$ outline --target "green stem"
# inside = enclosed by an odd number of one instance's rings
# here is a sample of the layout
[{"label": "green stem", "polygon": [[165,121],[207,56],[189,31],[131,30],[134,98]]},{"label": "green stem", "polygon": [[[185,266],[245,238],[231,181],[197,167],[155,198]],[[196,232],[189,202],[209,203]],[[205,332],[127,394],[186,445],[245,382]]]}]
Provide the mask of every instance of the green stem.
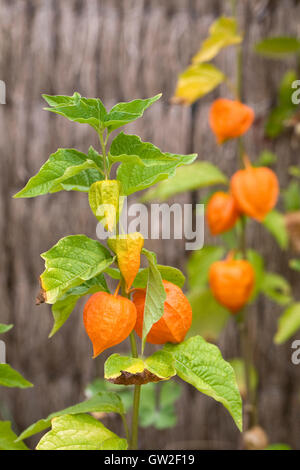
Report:
[{"label": "green stem", "polygon": [[[131,429],[131,437],[129,441],[129,450],[137,450],[138,446],[138,439],[139,417],[139,411],[140,399],[141,385],[135,385],[134,388],[133,411]],[[133,330],[130,335],[130,339],[131,347],[132,357],[138,358],[138,354],[136,341],[135,336]],[[122,295],[127,298],[129,297],[125,289],[125,282],[123,276],[121,279],[121,285]]]},{"label": "green stem", "polygon": [[103,132],[101,129],[98,133],[100,141],[102,151],[103,163],[104,174],[106,179],[108,178],[107,161],[106,162],[107,157],[106,152],[107,136],[105,140],[104,140],[103,136]]},{"label": "green stem", "polygon": [[[255,392],[251,388],[251,377],[252,357],[252,353],[250,339],[249,337],[247,312],[246,309],[241,314],[240,329],[240,333],[242,352],[244,363],[244,368],[246,391],[246,403],[245,408],[248,419],[244,428],[246,430],[252,427],[256,422],[256,414]],[[243,91],[243,54],[242,45],[237,46],[236,63],[236,82],[237,98],[242,101]],[[246,217],[241,215],[241,230],[239,244],[239,248],[244,259],[247,259],[246,227]],[[237,152],[242,168],[243,166],[244,144],[242,137],[238,139]],[[231,0],[232,8],[232,12],[238,23],[237,12],[237,4],[236,0]]]},{"label": "green stem", "polygon": [[140,395],[141,389],[141,385],[135,385],[134,390],[133,412],[132,423],[131,445],[131,447],[130,445],[131,450],[137,450],[138,446],[138,433],[139,413]]}]

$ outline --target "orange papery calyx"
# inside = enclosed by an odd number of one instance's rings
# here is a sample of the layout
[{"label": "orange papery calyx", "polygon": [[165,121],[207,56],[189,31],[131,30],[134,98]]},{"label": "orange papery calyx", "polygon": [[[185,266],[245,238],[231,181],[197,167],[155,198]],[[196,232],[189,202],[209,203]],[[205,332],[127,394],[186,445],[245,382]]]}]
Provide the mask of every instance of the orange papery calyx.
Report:
[{"label": "orange papery calyx", "polygon": [[217,261],[211,264],[209,272],[209,282],[211,290],[217,301],[228,309],[232,313],[238,313],[250,299],[255,283],[255,274],[252,266],[247,260],[237,259],[239,260],[234,259],[234,252],[230,252],[226,259],[221,261]]},{"label": "orange papery calyx", "polygon": [[136,307],[132,301],[124,297],[118,295],[118,287],[114,295],[104,292],[97,292],[91,296],[85,305],[83,315],[84,325],[87,333],[93,345],[94,358],[106,349],[119,344],[129,336],[135,326],[136,320]]},{"label": "orange papery calyx", "polygon": [[230,184],[231,193],[235,200],[238,208],[241,212],[261,222],[265,217],[275,206],[279,195],[279,184],[277,176],[270,168],[264,167],[253,167],[245,154],[243,158],[245,167],[246,168],[239,170],[232,176]]},{"label": "orange papery calyx", "polygon": [[[183,341],[191,325],[192,319],[192,310],[188,300],[180,288],[176,285],[170,282],[164,280],[163,283],[167,296],[164,305],[164,312],[160,320],[153,325],[147,336],[147,342],[154,344],[163,344],[168,342],[175,343],[179,343]],[[132,298],[137,310],[137,319],[135,329],[139,337],[142,337],[144,312],[146,293],[146,289],[135,289]]]},{"label": "orange papery calyx", "polygon": [[144,237],[138,232],[133,233],[118,235],[114,237],[108,239],[108,245],[111,250],[116,254],[117,258],[118,265],[121,273],[125,281],[126,287],[126,293],[128,293],[136,276],[138,272],[140,267],[140,263],[141,251],[143,247],[144,243]]},{"label": "orange papery calyx", "polygon": [[230,139],[239,137],[247,132],[253,123],[255,117],[254,112],[251,108],[237,100],[232,100],[220,98],[220,99],[215,100],[211,107],[210,111],[209,120],[210,126],[214,133],[219,144],[221,144]]},{"label": "orange papery calyx", "polygon": [[238,219],[240,214],[235,200],[231,194],[220,191],[214,193],[209,200],[206,211],[206,217],[210,231],[212,235],[217,235],[225,232],[229,230],[234,226]]}]

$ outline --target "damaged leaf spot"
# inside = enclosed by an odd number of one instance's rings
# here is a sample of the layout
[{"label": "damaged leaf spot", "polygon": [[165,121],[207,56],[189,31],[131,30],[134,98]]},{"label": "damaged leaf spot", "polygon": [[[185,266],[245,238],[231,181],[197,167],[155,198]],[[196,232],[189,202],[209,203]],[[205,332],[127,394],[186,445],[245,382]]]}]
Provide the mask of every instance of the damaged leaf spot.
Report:
[{"label": "damaged leaf spot", "polygon": [[122,370],[120,375],[118,377],[107,379],[110,382],[115,384],[126,385],[142,385],[146,384],[150,382],[158,382],[165,379],[157,376],[146,369],[145,368],[143,372],[135,373],[131,373],[127,371]]}]

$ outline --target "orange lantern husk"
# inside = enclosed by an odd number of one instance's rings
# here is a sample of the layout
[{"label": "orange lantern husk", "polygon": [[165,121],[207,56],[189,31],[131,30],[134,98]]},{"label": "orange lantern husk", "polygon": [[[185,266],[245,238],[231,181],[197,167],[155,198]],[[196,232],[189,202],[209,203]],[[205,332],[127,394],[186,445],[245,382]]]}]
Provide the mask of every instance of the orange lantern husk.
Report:
[{"label": "orange lantern husk", "polygon": [[97,292],[91,296],[85,305],[83,315],[84,325],[87,333],[93,345],[94,358],[106,349],[120,343],[127,338],[132,331],[135,325],[137,316],[136,311],[136,307],[132,301],[124,297],[118,295],[114,295],[104,292]]},{"label": "orange lantern husk", "polygon": [[[178,286],[168,281],[162,281],[167,295],[164,305],[164,313],[160,320],[153,325],[147,336],[147,342],[154,344],[163,344],[168,342],[175,343],[179,343],[183,341],[191,325],[192,319],[192,310],[189,301]],[[146,289],[135,289],[134,291],[132,300],[136,306],[137,314],[137,319],[135,329],[139,337],[142,337],[144,312],[146,293]]]},{"label": "orange lantern husk", "polygon": [[217,301],[228,309],[232,313],[236,313],[241,310],[250,299],[255,283],[255,274],[251,264],[246,260],[233,260],[231,255],[227,259],[215,262],[210,266],[209,275],[209,283],[212,292]]},{"label": "orange lantern husk", "polygon": [[253,123],[255,115],[252,109],[239,101],[220,98],[216,100],[212,105],[210,110],[209,121],[211,127],[217,139],[217,143],[221,144],[229,139],[236,138],[246,133]]},{"label": "orange lantern husk", "polygon": [[240,215],[238,209],[236,202],[232,195],[221,191],[218,191],[211,197],[207,205],[206,213],[206,217],[211,234],[215,235],[223,233],[229,230],[234,226]]},{"label": "orange lantern husk", "polygon": [[266,167],[252,167],[247,157],[245,157],[245,169],[239,170],[232,176],[230,186],[232,194],[237,204],[239,211],[261,222],[265,217],[275,206],[279,195],[279,183],[276,174],[270,169]]}]

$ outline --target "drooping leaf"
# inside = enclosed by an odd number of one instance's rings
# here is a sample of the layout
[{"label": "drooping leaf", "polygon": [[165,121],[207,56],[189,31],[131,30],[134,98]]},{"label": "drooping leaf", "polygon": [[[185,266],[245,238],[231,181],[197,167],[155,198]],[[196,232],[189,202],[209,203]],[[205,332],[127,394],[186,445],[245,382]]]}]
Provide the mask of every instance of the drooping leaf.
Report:
[{"label": "drooping leaf", "polygon": [[128,293],[135,279],[140,267],[141,251],[143,247],[144,243],[144,238],[140,232],[133,233],[117,235],[108,239],[108,245],[111,250],[116,254],[118,266],[123,277],[125,281],[126,286],[126,290]]},{"label": "drooping leaf", "polygon": [[217,68],[213,65],[208,63],[202,63],[189,66],[186,70],[179,75],[176,89],[172,102],[176,104],[190,105],[203,96],[210,92],[225,80],[225,75]]},{"label": "drooping leaf", "polygon": [[[247,394],[246,380],[245,375],[245,368],[243,359],[239,358],[234,358],[228,361],[233,368],[235,373],[238,386],[241,396],[245,398]],[[255,391],[257,387],[258,383],[258,375],[256,370],[253,365],[250,368],[250,384],[251,390]]]},{"label": "drooping leaf", "polygon": [[271,210],[265,218],[263,222],[264,227],[273,235],[279,245],[283,250],[287,249],[288,245],[288,234],[286,229],[285,220],[283,214],[282,214],[276,210]]},{"label": "drooping leaf", "polygon": [[121,186],[119,181],[115,180],[105,180],[93,183],[89,190],[89,201],[90,207],[97,219],[101,222],[105,229],[111,232],[113,231],[119,218],[120,213],[122,209],[122,200],[120,196]]},{"label": "drooping leaf", "polygon": [[161,152],[157,147],[150,143],[142,142],[138,136],[121,133],[113,140],[111,147],[110,154],[115,158],[119,158],[122,162],[117,171],[117,179],[122,183],[122,190],[124,195],[129,195],[133,193],[144,189],[162,180],[174,175],[175,171],[178,166],[190,164],[195,160],[198,154],[184,155],[179,155]]},{"label": "drooping leaf", "polygon": [[291,291],[291,287],[287,280],[283,277],[275,273],[265,272],[261,284],[260,289],[262,293],[277,303],[281,305],[286,305],[292,301]]},{"label": "drooping leaf", "polygon": [[48,428],[51,426],[51,420],[57,417],[67,415],[75,415],[81,413],[86,413],[99,412],[124,414],[124,410],[122,402],[118,395],[112,392],[99,392],[87,400],[59,411],[51,414],[46,418],[38,421],[34,423],[22,432],[22,433],[18,438],[18,440],[23,440]]},{"label": "drooping leaf", "polygon": [[137,99],[131,102],[119,103],[114,106],[105,117],[103,124],[108,130],[110,132],[135,120],[143,116],[144,111],[155,102],[163,95],[159,94],[151,98],[145,99]]},{"label": "drooping leaf", "polygon": [[114,260],[107,249],[98,242],[89,238],[84,235],[73,235],[61,239],[58,243],[49,250],[41,255],[45,262],[46,269],[41,276],[41,286],[43,290],[44,301],[48,303],[53,304],[66,292],[71,288],[77,286],[99,274],[107,268]]},{"label": "drooping leaf", "polygon": [[193,58],[192,60],[194,64],[210,61],[213,58],[224,48],[231,45],[240,44],[242,41],[242,36],[238,32],[238,27],[236,19],[228,17],[220,17],[212,24],[209,30],[210,34],[208,38],[204,41],[200,49]]},{"label": "drooping leaf", "polygon": [[70,289],[52,305],[52,312],[54,320],[54,324],[52,329],[49,335],[50,338],[60,329],[69,317],[74,309],[77,302],[80,298],[86,295],[92,294],[99,291],[109,292],[103,273],[98,275],[94,277],[80,285],[81,286],[74,287]]},{"label": "drooping leaf", "polygon": [[3,386],[12,388],[16,387],[17,388],[28,388],[33,386],[34,385],[22,377],[22,375],[11,367],[10,365],[6,364],[0,364],[0,386]]},{"label": "drooping leaf", "polygon": [[225,248],[221,246],[206,246],[199,250],[195,251],[190,257],[187,264],[187,268],[189,284],[190,289],[196,289],[206,285],[208,280],[208,275],[211,264],[216,261],[220,260],[223,256],[225,252]]},{"label": "drooping leaf", "polygon": [[269,58],[283,58],[291,54],[297,54],[300,50],[300,40],[294,37],[280,36],[282,37],[274,37],[266,38],[259,42],[255,46],[255,51],[260,54]]},{"label": "drooping leaf", "polygon": [[43,97],[50,107],[44,109],[61,115],[69,119],[69,120],[81,123],[88,124],[98,131],[107,114],[107,112],[103,104],[99,98],[83,98],[77,91],[71,96],[60,95],[54,96],[44,94]]},{"label": "drooping leaf", "polygon": [[11,324],[1,324],[0,322],[0,334],[6,333],[6,332],[10,331],[13,327],[13,325]]},{"label": "drooping leaf", "polygon": [[153,188],[146,192],[146,193],[142,198],[143,201],[150,201],[154,199],[158,199],[161,201],[166,200],[175,195],[183,192],[195,190],[200,188],[218,184],[227,184],[228,182],[227,178],[216,166],[209,162],[201,161],[203,162],[197,162],[189,166],[179,168],[174,176],[167,180],[160,182]]},{"label": "drooping leaf", "polygon": [[213,398],[224,405],[231,415],[240,431],[242,431],[242,402],[236,381],[234,370],[230,364],[224,360],[219,349],[216,346],[206,342],[201,336],[195,336],[177,345],[168,344],[163,348],[174,355],[175,361],[175,368],[180,378],[189,383],[203,393]]},{"label": "drooping leaf", "polygon": [[89,415],[83,414],[77,414],[75,415],[66,415],[53,418],[52,423],[52,430],[45,434],[39,442],[36,448],[38,450],[127,450],[127,441],[120,438],[115,434],[106,428],[101,422]]},{"label": "drooping leaf", "polygon": [[164,303],[166,299],[166,294],[162,280],[161,275],[157,267],[156,256],[152,253],[143,248],[142,252],[146,257],[149,263],[149,267],[145,302],[144,311],[143,323],[142,344],[142,351],[143,351],[147,336],[152,327],[154,323],[158,322],[162,316],[164,312]]},{"label": "drooping leaf", "polygon": [[204,288],[199,288],[192,291],[187,295],[192,308],[193,314],[192,326],[188,333],[188,337],[190,337],[199,334],[207,340],[213,342],[217,341],[220,334],[225,327],[230,317],[230,314],[228,310],[216,301],[210,289]]},{"label": "drooping leaf", "polygon": [[276,344],[282,344],[295,334],[300,328],[300,302],[295,303],[288,307],[280,317],[278,322],[278,326],[276,334],[274,340]]},{"label": "drooping leaf", "polygon": [[8,421],[0,421],[0,450],[29,450],[28,448],[22,441],[16,442],[17,436],[12,430],[11,427],[11,423]]},{"label": "drooping leaf", "polygon": [[115,384],[125,385],[142,384],[146,384],[150,382],[157,382],[163,380],[167,380],[176,375],[176,371],[174,367],[174,360],[171,354],[165,351],[157,351],[151,356],[144,360],[140,358],[136,358],[114,354],[109,357],[105,363],[104,370],[104,375],[105,379]]},{"label": "drooping leaf", "polygon": [[51,154],[47,162],[41,168],[37,174],[31,178],[23,189],[14,196],[16,198],[25,198],[34,197],[45,194],[57,192],[63,190],[69,190],[88,191],[91,184],[95,181],[102,180],[103,176],[101,173],[100,161],[96,160],[93,148],[87,155],[74,149],[58,149],[56,153]]}]

